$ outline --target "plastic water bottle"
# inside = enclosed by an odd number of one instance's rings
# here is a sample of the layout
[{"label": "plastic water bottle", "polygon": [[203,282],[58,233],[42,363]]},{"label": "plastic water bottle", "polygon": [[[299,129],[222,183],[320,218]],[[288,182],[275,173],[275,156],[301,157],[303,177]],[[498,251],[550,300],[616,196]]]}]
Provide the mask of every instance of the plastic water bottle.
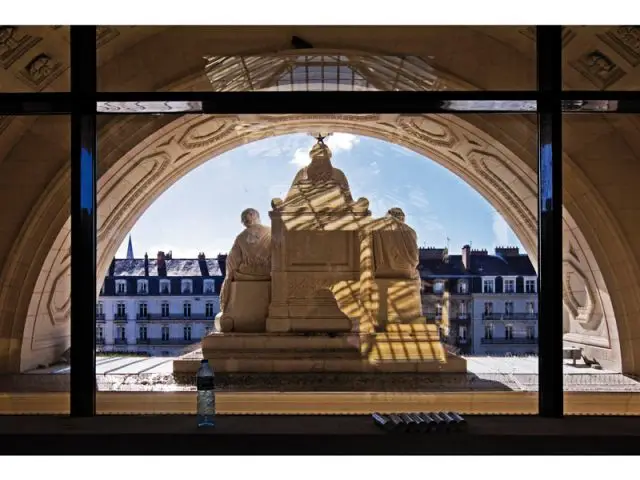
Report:
[{"label": "plastic water bottle", "polygon": [[214,388],[215,384],[214,377],[214,373],[207,360],[205,359],[201,361],[201,365],[197,373],[197,417],[198,427],[215,427],[215,393]]}]

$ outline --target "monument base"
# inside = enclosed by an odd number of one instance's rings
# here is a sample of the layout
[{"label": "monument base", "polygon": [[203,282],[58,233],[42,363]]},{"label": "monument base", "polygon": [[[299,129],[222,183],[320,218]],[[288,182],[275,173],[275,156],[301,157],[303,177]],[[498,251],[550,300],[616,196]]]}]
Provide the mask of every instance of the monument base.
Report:
[{"label": "monument base", "polygon": [[202,349],[183,356],[173,362],[174,373],[195,374],[203,358],[207,358],[215,371],[223,373],[372,373],[377,372],[392,373],[396,372],[439,373],[466,373],[466,359],[447,353],[438,337],[434,337],[433,325],[397,325],[385,332],[366,334],[351,333],[327,334],[273,333],[252,334],[248,333],[215,333],[203,338]]}]

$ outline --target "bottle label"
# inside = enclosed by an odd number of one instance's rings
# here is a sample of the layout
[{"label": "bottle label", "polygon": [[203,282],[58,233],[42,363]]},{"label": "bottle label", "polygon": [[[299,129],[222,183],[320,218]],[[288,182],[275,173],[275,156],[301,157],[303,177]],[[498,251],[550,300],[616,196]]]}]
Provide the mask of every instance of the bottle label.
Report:
[{"label": "bottle label", "polygon": [[197,380],[197,390],[214,390],[214,378],[212,377],[198,377]]}]

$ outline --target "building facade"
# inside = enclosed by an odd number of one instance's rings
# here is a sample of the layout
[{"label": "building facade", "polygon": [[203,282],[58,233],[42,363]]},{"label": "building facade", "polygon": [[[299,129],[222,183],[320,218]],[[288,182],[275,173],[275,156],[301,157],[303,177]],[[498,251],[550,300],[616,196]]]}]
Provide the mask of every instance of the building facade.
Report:
[{"label": "building facade", "polygon": [[220,310],[219,294],[224,276],[224,260],[206,258],[202,252],[196,259],[173,259],[171,253],[158,252],[156,260],[150,260],[147,255],[141,259],[134,258],[130,240],[127,259],[113,259],[101,290],[97,306],[97,331],[96,335],[97,351],[102,352],[132,353],[159,356],[175,356],[187,351],[214,327],[214,318]]},{"label": "building facade", "polygon": [[466,244],[459,255],[449,255],[447,248],[421,248],[419,269],[422,280],[423,310],[429,321],[434,321],[441,326],[441,333],[446,342],[463,354],[486,355],[537,354],[537,329],[538,321],[537,278],[534,267],[526,254],[521,254],[517,247],[498,247],[492,256],[485,250],[473,250]]}]

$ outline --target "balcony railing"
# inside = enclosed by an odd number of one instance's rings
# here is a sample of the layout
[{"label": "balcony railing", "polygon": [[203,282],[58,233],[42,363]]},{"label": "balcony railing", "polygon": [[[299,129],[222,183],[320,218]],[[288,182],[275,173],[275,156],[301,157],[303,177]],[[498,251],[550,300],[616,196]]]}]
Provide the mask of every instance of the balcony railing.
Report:
[{"label": "balcony railing", "polygon": [[458,321],[470,321],[470,315],[468,314],[463,314],[457,313],[459,314],[452,315],[451,318]]},{"label": "balcony railing", "polygon": [[119,338],[115,338],[114,340],[114,344],[117,345],[126,345],[128,344],[128,340],[127,339]]},{"label": "balcony railing", "polygon": [[137,320],[149,320],[150,316],[149,313],[138,313],[136,317]]},{"label": "balcony railing", "polygon": [[482,317],[484,321],[506,321],[510,320],[529,321],[534,321],[538,320],[538,316],[537,312],[532,313],[520,312],[516,312],[514,313],[484,313]]},{"label": "balcony railing", "polygon": [[107,321],[104,313],[97,313],[96,316],[96,321],[101,322]]},{"label": "balcony railing", "polygon": [[117,312],[114,316],[114,321],[117,322],[125,322],[128,320],[128,316],[126,313],[122,314],[117,314]]},{"label": "balcony railing", "polygon": [[148,295],[148,290],[144,289],[139,289],[137,292],[138,295]]},{"label": "balcony railing", "polygon": [[147,320],[154,321],[182,320],[188,321],[195,320],[213,320],[218,312],[216,312],[210,316],[203,313],[193,313],[189,316],[186,316],[183,314],[172,313],[168,315],[156,314],[158,313],[148,314]]},{"label": "balcony railing", "polygon": [[537,344],[537,338],[523,338],[482,338],[481,341],[482,344],[500,344],[504,345],[507,344],[514,344],[512,345],[521,344],[533,344],[533,345]]},{"label": "balcony railing", "polygon": [[105,343],[105,339],[103,338],[97,337],[96,340],[96,345],[104,345]]},{"label": "balcony railing", "polygon": [[150,344],[150,339],[148,338],[137,338],[136,340],[136,344],[146,344],[146,345]]}]

